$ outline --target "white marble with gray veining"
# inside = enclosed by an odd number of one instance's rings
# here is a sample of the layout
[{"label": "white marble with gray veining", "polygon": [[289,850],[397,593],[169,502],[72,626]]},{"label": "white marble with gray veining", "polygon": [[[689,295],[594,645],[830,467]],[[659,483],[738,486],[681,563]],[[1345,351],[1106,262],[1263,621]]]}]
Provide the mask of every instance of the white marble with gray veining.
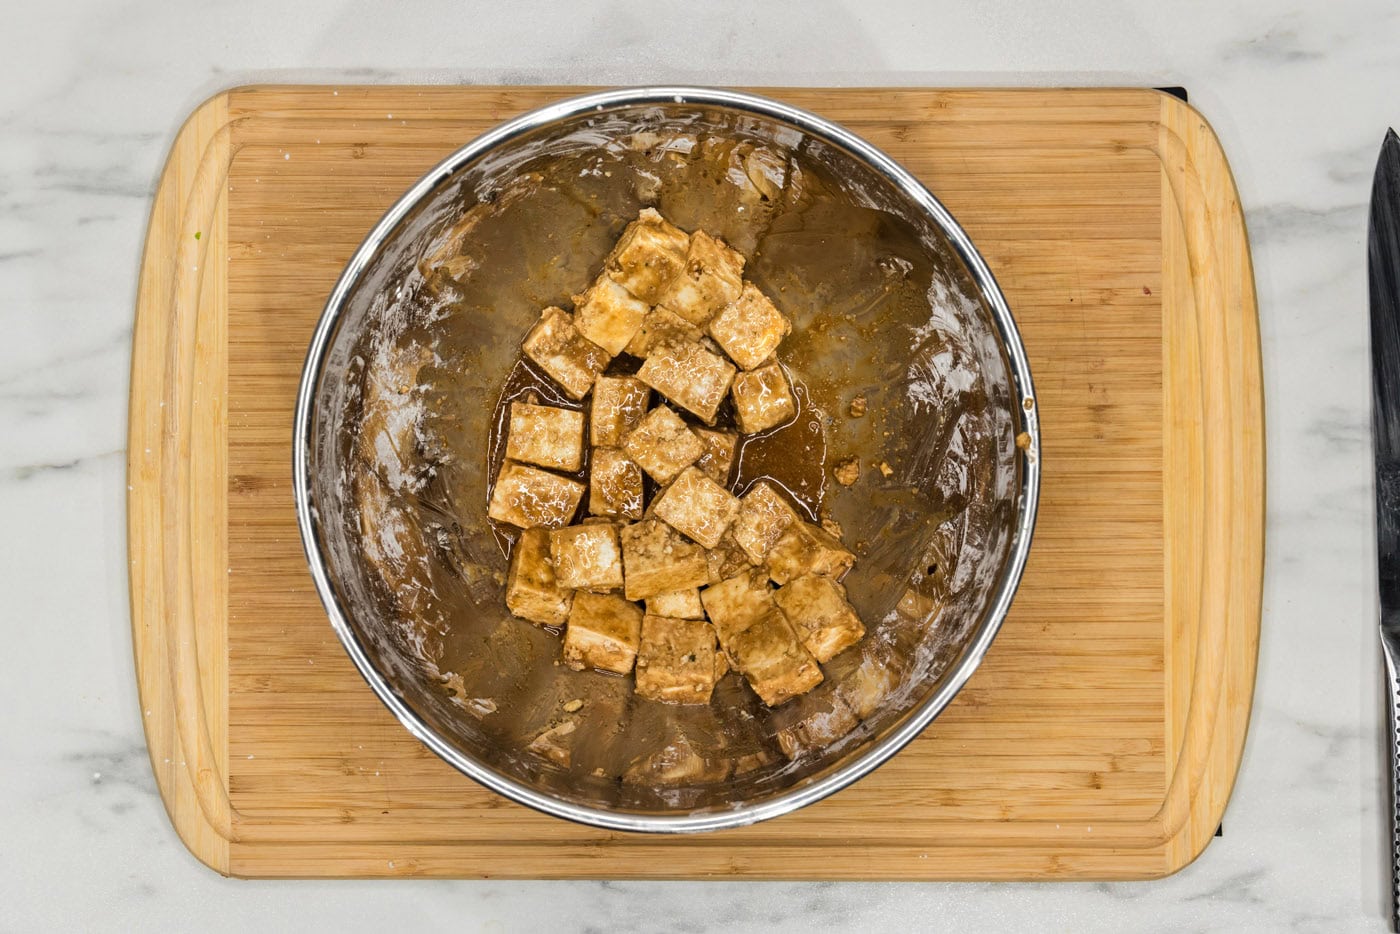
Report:
[{"label": "white marble with gray veining", "polygon": [[[1400,123],[1400,8],[1392,2],[1024,2],[647,2],[481,4],[333,0],[157,3],[152,0],[10,2],[0,29],[0,513],[0,929],[205,929],[423,926],[494,930],[914,930],[1380,930],[1383,918],[1379,701],[1370,505],[1364,240],[1370,173],[1385,126]],[[211,92],[239,83],[268,80],[592,83],[1185,85],[1224,141],[1249,215],[1262,320],[1267,385],[1270,501],[1264,627],[1255,710],[1242,772],[1219,838],[1194,865],[1167,880],[1138,884],[666,884],[447,882],[240,882],[218,878],[188,856],[167,823],[147,765],[131,667],[124,547],[124,444],[129,341],[138,258],[157,172],[182,117]]]}]

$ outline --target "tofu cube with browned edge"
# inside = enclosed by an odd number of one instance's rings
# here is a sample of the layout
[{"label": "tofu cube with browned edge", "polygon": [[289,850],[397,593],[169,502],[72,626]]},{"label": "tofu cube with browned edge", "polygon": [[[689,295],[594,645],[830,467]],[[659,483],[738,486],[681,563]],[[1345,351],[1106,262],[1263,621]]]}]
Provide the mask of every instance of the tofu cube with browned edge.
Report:
[{"label": "tofu cube with browned edge", "polygon": [[708,324],[708,333],[743,370],[753,370],[768,360],[791,330],[790,322],[756,286],[746,282],[739,298],[719,311]]},{"label": "tofu cube with browned edge", "polygon": [[598,376],[594,384],[590,413],[590,443],[596,447],[620,447],[626,437],[640,422],[646,414],[651,392],[650,388],[634,377],[624,376],[620,377]]},{"label": "tofu cube with browned edge", "polygon": [[759,433],[783,424],[794,418],[796,413],[796,403],[786,374],[777,360],[756,369],[739,373],[733,380],[731,393],[734,401],[737,420],[742,431],[747,434]]},{"label": "tofu cube with browned edge", "polygon": [[605,263],[606,274],[637,298],[649,304],[655,304],[673,280],[684,269],[690,238],[686,233],[668,222],[654,208],[645,208],[638,214],[638,219],[627,226]]},{"label": "tofu cube with browned edge", "polygon": [[694,414],[708,424],[713,424],[718,410],[735,377],[735,367],[727,360],[696,342],[662,342],[654,347],[638,371],[637,377],[677,405]]},{"label": "tofu cube with browned edge", "polygon": [[798,520],[795,511],[768,481],[760,480],[740,499],[740,509],[731,528],[734,539],[750,561],[756,565],[763,565],[770,549],[791,523]]},{"label": "tofu cube with browned edge", "polygon": [[768,572],[773,581],[781,586],[799,577],[810,574],[819,575],[839,580],[854,564],[855,556],[843,546],[839,539],[823,529],[798,519],[790,524],[771,548],[767,557]]},{"label": "tofu cube with browned edge", "polygon": [[684,619],[705,619],[705,612],[700,597],[698,588],[688,588],[683,590],[655,595],[646,599],[646,612],[650,615]]},{"label": "tofu cube with browned edge", "polygon": [[624,572],[624,591],[628,600],[641,600],[659,595],[702,586],[709,581],[709,569],[704,548],[686,540],[667,524],[657,519],[645,519],[622,528],[620,535]]},{"label": "tofu cube with browned edge", "polygon": [[551,532],[550,550],[556,577],[561,586],[602,593],[621,589],[624,583],[622,556],[617,526],[610,522],[590,522],[583,524],[556,529]]},{"label": "tofu cube with browned edge", "polygon": [[716,548],[739,510],[739,501],[697,467],[691,466],[684,469],[661,494],[655,502],[654,514],[683,534],[707,548]]},{"label": "tofu cube with browned edge", "polygon": [[698,230],[691,237],[684,267],[659,298],[657,304],[669,309],[695,325],[703,327],[722,309],[740,296],[743,286],[742,275],[745,261],[743,256],[722,241]]},{"label": "tofu cube with browned edge", "polygon": [[511,403],[506,452],[506,457],[511,460],[566,471],[578,471],[582,465],[584,415],[580,411],[516,401]]},{"label": "tofu cube with browned edge", "polygon": [[739,436],[732,432],[697,427],[694,432],[706,444],[706,453],[694,464],[718,484],[727,487]]},{"label": "tofu cube with browned edge", "polygon": [[592,453],[589,486],[589,511],[591,515],[610,518],[641,519],[643,514],[643,474],[641,468],[619,448],[595,448]]},{"label": "tofu cube with browned edge", "polygon": [[821,663],[825,663],[860,640],[865,635],[865,628],[857,613],[848,601],[845,589],[840,583],[820,575],[810,574],[792,580],[777,590],[774,599],[808,651]]},{"label": "tofu cube with browned edge", "polygon": [[563,644],[563,657],[567,665],[576,670],[592,668],[626,674],[632,670],[640,643],[642,609],[617,594],[576,593],[568,618]]},{"label": "tofu cube with browned edge", "polygon": [[731,648],[735,637],[759,619],[776,610],[773,594],[766,577],[761,571],[749,570],[702,589],[700,595],[705,611],[714,627],[721,647],[732,658]]},{"label": "tofu cube with browned edge", "polygon": [[506,587],[506,605],[513,615],[545,626],[562,626],[566,622],[573,598],[573,591],[559,585],[554,572],[550,549],[550,531],[543,528],[531,528],[523,531],[512,552]]},{"label": "tofu cube with browned edge", "polygon": [[656,306],[646,316],[625,349],[627,353],[644,359],[656,347],[665,342],[699,342],[704,336],[702,330],[663,306]]},{"label": "tofu cube with browned edge", "polygon": [[820,666],[805,648],[780,612],[775,608],[733,637],[730,643],[730,655],[735,667],[744,674],[750,685],[767,706],[776,707],[818,685],[824,679]]},{"label": "tofu cube with browned edge", "polygon": [[665,406],[658,406],[645,415],[638,425],[626,438],[623,446],[627,455],[660,484],[670,483],[682,470],[694,463],[705,453],[705,445],[674,411]]},{"label": "tofu cube with browned edge", "polygon": [[575,297],[575,326],[581,335],[614,356],[622,352],[637,333],[650,309],[648,303],[638,299],[607,275],[603,273],[585,293]]},{"label": "tofu cube with browned edge", "polygon": [[585,488],[584,484],[535,467],[505,460],[493,488],[487,514],[492,519],[527,529],[537,527],[555,529],[565,526],[575,514]]},{"label": "tofu cube with browned edge", "polygon": [[523,352],[575,400],[581,400],[589,391],[610,360],[608,352],[582,336],[575,327],[572,316],[558,307],[549,307],[543,311],[540,319],[530,330],[522,343]]},{"label": "tofu cube with browned edge", "polygon": [[635,681],[637,695],[650,700],[674,704],[708,704],[716,680],[715,639],[712,628],[705,621],[648,615],[643,618],[640,646],[636,662]]}]

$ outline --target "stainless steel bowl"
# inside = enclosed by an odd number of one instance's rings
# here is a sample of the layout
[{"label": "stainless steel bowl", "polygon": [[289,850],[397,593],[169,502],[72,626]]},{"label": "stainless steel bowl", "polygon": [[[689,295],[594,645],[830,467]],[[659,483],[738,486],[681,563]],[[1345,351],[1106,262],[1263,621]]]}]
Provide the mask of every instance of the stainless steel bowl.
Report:
[{"label": "stainless steel bowl", "polygon": [[[853,783],[903,748],[943,710],[976,669],[1008,611],[1029,551],[1038,495],[1040,438],[1034,392],[1021,338],[1001,290],[967,235],[938,200],[903,167],[853,133],[810,113],[749,93],[686,87],[660,87],[596,93],[556,103],[505,123],[462,147],[408,190],[369,233],[332,291],[309,348],[295,413],[295,503],[310,570],[335,632],[370,687],[412,734],[458,770],[508,798],[552,815],[619,831],[688,832],[740,826],[793,811]],[[416,263],[472,205],[491,202],[521,174],[563,153],[608,152],[670,135],[741,138],[825,174],[828,193],[861,219],[860,234],[878,246],[896,231],[905,257],[880,256],[886,273],[911,288],[926,286],[926,327],[880,325],[867,331],[879,346],[864,357],[879,371],[864,377],[906,420],[894,431],[927,457],[903,480],[913,498],[851,511],[851,522],[877,516],[868,573],[851,590],[900,673],[878,706],[841,740],[790,763],[770,765],[750,776],[700,780],[648,796],[562,774],[489,733],[461,675],[443,670],[454,623],[441,612],[432,621],[413,620],[414,595],[440,585],[376,574],[374,543],[385,515],[368,512],[349,484],[368,346],[391,346],[424,283]],[[491,397],[524,329],[518,314],[457,295],[446,325],[463,331],[455,339],[486,348],[457,358],[458,371],[489,370],[454,390],[453,398],[468,397],[461,419],[482,428]],[[456,620],[474,623],[500,595],[488,572],[505,559],[477,551],[463,587],[468,611]],[[483,454],[458,465],[462,487],[480,498],[445,520],[470,526],[481,541],[486,468]],[[821,270],[799,236],[788,242],[789,256],[835,277],[820,295],[828,304],[840,290],[840,270]],[[934,587],[933,552],[946,561],[939,599],[920,605],[918,586]],[[943,513],[907,527],[911,502]],[[967,417],[956,413],[963,399],[980,399]],[[528,306],[543,287],[518,288]],[[409,497],[392,516],[420,507]],[[469,448],[481,439],[468,431],[460,437]]]}]

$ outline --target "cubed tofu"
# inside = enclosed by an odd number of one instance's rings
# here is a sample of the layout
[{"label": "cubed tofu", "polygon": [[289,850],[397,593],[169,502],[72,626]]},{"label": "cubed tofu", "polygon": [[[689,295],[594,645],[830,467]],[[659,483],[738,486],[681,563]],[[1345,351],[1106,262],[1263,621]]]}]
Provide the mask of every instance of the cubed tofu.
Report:
[{"label": "cubed tofu", "polygon": [[550,531],[543,528],[531,528],[523,531],[512,552],[506,587],[506,605],[513,615],[547,626],[562,626],[566,622],[573,597],[572,591],[559,585],[554,572],[550,549]]},{"label": "cubed tofu", "polygon": [[703,586],[709,579],[709,569],[705,551],[699,546],[686,540],[666,523],[656,519],[646,519],[623,528],[620,533],[626,596],[629,600],[641,600],[661,594]]},{"label": "cubed tofu", "polygon": [[706,453],[694,464],[718,484],[727,487],[737,444],[738,436],[732,432],[702,428],[694,429],[694,433],[706,444]]},{"label": "cubed tofu", "polygon": [[557,529],[551,531],[550,552],[559,586],[602,593],[623,588],[623,563],[617,527],[612,522],[594,522]]},{"label": "cubed tofu", "polygon": [[[715,680],[717,684],[731,669],[731,665],[727,653],[721,649],[715,652]],[[710,627],[715,639],[718,646],[718,635],[712,623],[707,623]]]},{"label": "cubed tofu", "polygon": [[699,342],[704,336],[702,330],[671,311],[661,306],[657,306],[646,315],[640,327],[625,348],[627,353],[643,359],[650,354],[655,347],[665,342]]},{"label": "cubed tofu", "polygon": [[730,643],[730,655],[735,667],[744,674],[750,685],[767,706],[776,707],[820,684],[823,678],[820,666],[803,646],[787,621],[775,608],[733,637]]},{"label": "cubed tofu", "polygon": [[698,326],[703,327],[722,309],[740,296],[743,287],[742,276],[745,258],[720,240],[697,230],[691,237],[684,267],[658,299],[658,303]]},{"label": "cubed tofu", "polygon": [[531,329],[522,343],[523,352],[575,400],[583,399],[610,360],[608,352],[582,336],[575,327],[572,316],[558,307],[549,307],[543,311],[540,319]]},{"label": "cubed tofu", "polygon": [[789,525],[798,519],[795,511],[768,481],[760,480],[740,499],[740,508],[731,529],[735,541],[754,565],[761,565],[765,562],[768,552]]},{"label": "cubed tofu", "polygon": [[734,539],[732,524],[730,531],[725,534],[716,548],[707,550],[707,558],[710,570],[710,583],[717,583],[734,576],[743,571],[752,570],[754,566]]},{"label": "cubed tofu", "polygon": [[719,311],[708,324],[708,333],[743,370],[753,370],[768,360],[791,330],[790,322],[756,286],[746,282],[739,298]]},{"label": "cubed tofu", "polygon": [[620,447],[629,433],[634,430],[646,414],[651,392],[650,388],[634,377],[598,376],[594,384],[590,410],[590,443],[597,447]]},{"label": "cubed tofu", "polygon": [[580,334],[612,355],[621,353],[637,333],[650,309],[649,304],[634,297],[630,292],[607,275],[603,273],[585,293],[575,297],[575,326]]},{"label": "cubed tofu", "polygon": [[706,618],[704,608],[700,599],[698,587],[656,595],[646,599],[646,610],[649,615],[686,619],[695,619],[702,620]]},{"label": "cubed tofu", "polygon": [[777,609],[772,590],[762,571],[750,570],[702,589],[700,595],[705,611],[714,627],[721,647],[732,657],[733,638],[757,621]]},{"label": "cubed tofu", "polygon": [[697,467],[691,466],[684,469],[655,501],[655,515],[683,534],[707,548],[716,548],[740,508],[736,498]]},{"label": "cubed tofu", "polygon": [[820,691],[809,694],[775,713],[773,727],[779,746],[791,761],[809,753],[818,753],[849,734],[859,725],[859,719],[838,691],[823,687]]},{"label": "cubed tofu", "polygon": [[865,628],[858,615],[847,599],[845,588],[831,578],[810,574],[792,580],[777,590],[774,599],[808,651],[821,663],[825,663],[860,640],[865,635]]},{"label": "cubed tofu", "polygon": [[581,411],[516,401],[511,403],[506,453],[507,459],[565,471],[578,471],[582,465],[582,452],[584,417]]},{"label": "cubed tofu", "polygon": [[643,513],[643,474],[641,468],[619,448],[594,448],[591,457],[589,480],[589,511],[591,515],[611,518],[640,519]]},{"label": "cubed tofu", "polygon": [[801,520],[791,523],[774,544],[767,555],[767,569],[772,580],[781,586],[799,577],[810,574],[820,575],[838,580],[854,565],[854,555],[843,546],[841,542],[825,530]]},{"label": "cubed tofu", "polygon": [[563,657],[567,665],[576,670],[592,668],[626,674],[632,670],[639,646],[643,613],[639,607],[618,595],[579,592],[575,596],[568,619],[563,644]]},{"label": "cubed tofu", "polygon": [[723,357],[694,342],[665,342],[654,347],[638,371],[637,377],[677,405],[696,415],[708,424],[713,424],[717,411],[735,377],[736,368]]},{"label": "cubed tofu", "polygon": [[658,406],[648,413],[624,441],[624,450],[630,458],[639,464],[645,472],[660,484],[670,483],[682,470],[694,463],[705,453],[705,443],[695,435],[675,412],[666,406]]},{"label": "cubed tofu", "polygon": [[524,528],[542,527],[554,530],[565,526],[574,515],[584,492],[584,484],[538,468],[505,460],[494,484],[487,515],[492,519]]},{"label": "cubed tofu", "polygon": [[756,369],[739,373],[734,379],[731,392],[740,429],[747,434],[758,433],[783,424],[795,417],[796,405],[786,373],[776,360]]},{"label": "cubed tofu", "polygon": [[637,220],[628,225],[605,263],[606,274],[636,297],[649,304],[655,304],[673,280],[684,268],[690,238],[686,233],[668,222],[654,208],[645,208],[640,212]]},{"label": "cubed tofu", "polygon": [[637,695],[650,700],[675,704],[704,704],[709,702],[716,678],[715,653],[715,639],[712,628],[705,621],[648,615],[643,618],[640,646],[636,660],[635,681]]}]

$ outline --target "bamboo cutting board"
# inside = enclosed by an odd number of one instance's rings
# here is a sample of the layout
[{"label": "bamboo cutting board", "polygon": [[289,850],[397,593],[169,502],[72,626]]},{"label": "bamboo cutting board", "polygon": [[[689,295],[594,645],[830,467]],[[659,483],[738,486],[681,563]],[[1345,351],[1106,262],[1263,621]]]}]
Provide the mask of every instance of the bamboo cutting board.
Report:
[{"label": "bamboo cutting board", "polygon": [[877,879],[1149,878],[1173,872],[1199,855],[1219,824],[1240,760],[1252,696],[1260,618],[1264,506],[1263,414],[1256,304],[1243,220],[1226,160],[1206,122],[1181,100],[1146,90],[779,89],[765,92],[840,122],[900,159],[948,205],[989,261],[1023,330],[1042,409],[1044,481],[1034,548],[1015,607],[977,674],[927,732],[876,773],[815,806],[752,828],[669,839],[597,831],[540,815],[490,794],[425,751],[380,704],[344,656],[315,595],[297,536],[290,481],[292,407],[307,340],[342,265],[381,213],[424,171],[490,125],[573,91],[559,88],[251,87],[219,94],[194,113],[175,141],[156,196],[142,268],[134,337],[129,437],[131,596],[136,665],[153,768],[173,824],[194,855],[221,873],[243,876],[378,876]]}]

